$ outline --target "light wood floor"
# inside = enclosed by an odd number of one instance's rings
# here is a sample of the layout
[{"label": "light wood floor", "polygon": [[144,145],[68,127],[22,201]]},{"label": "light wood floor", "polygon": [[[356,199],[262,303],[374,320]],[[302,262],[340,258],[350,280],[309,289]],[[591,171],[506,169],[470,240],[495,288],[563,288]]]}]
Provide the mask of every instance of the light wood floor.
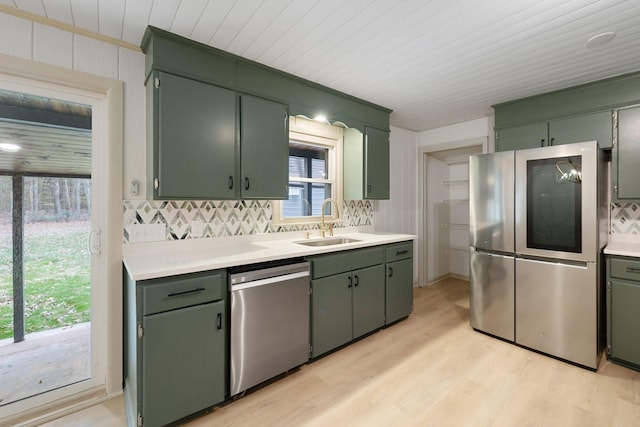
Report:
[{"label": "light wood floor", "polygon": [[[598,371],[594,372],[544,356],[474,331],[468,325],[468,282],[450,279],[429,287],[415,289],[414,312],[408,319],[303,367],[286,377],[254,391],[239,399],[187,423],[187,427],[220,426],[541,426],[616,426],[640,426],[640,373],[603,360]],[[54,422],[48,426],[124,426],[122,399],[117,399]]]}]

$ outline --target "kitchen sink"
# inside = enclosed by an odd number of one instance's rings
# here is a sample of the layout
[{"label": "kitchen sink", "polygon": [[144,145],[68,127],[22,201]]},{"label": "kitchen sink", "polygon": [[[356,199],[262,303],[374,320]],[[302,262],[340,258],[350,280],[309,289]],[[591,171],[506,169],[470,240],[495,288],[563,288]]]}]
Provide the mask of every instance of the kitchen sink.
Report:
[{"label": "kitchen sink", "polygon": [[347,238],[322,238],[324,239],[310,240],[296,241],[295,243],[302,245],[309,246],[327,246],[343,244],[350,243],[359,242],[361,241],[357,239]]}]

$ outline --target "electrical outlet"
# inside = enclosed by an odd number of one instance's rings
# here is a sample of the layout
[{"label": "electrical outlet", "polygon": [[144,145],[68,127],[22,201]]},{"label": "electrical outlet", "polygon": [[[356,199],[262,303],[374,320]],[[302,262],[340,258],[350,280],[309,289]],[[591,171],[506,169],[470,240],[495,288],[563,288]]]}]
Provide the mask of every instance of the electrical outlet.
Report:
[{"label": "electrical outlet", "polygon": [[203,237],[204,231],[204,225],[203,221],[199,220],[195,220],[191,222],[191,237],[194,238],[198,238]]},{"label": "electrical outlet", "polygon": [[158,241],[162,241],[166,239],[166,224],[161,223],[159,224],[133,224],[128,227],[129,237],[129,243],[137,243]]}]

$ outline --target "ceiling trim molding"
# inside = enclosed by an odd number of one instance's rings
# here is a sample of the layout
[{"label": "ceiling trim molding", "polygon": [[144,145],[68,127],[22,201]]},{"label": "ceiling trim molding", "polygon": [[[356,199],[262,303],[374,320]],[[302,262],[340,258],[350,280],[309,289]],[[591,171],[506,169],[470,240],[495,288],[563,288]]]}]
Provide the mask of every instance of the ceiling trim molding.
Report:
[{"label": "ceiling trim molding", "polygon": [[107,36],[96,32],[73,26],[63,22],[12,7],[4,5],[0,5],[0,13],[3,13],[34,22],[45,25],[61,30],[83,36],[131,50],[138,52],[141,52],[141,48],[138,46],[113,37]]}]

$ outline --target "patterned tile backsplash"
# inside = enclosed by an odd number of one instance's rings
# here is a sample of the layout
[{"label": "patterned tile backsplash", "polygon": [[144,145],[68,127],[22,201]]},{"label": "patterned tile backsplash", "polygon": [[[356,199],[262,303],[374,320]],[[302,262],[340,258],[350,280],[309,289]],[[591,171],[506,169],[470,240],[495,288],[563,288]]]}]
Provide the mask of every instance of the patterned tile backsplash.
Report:
[{"label": "patterned tile backsplash", "polygon": [[618,203],[611,203],[611,222],[610,233],[613,234],[640,235],[640,204],[634,203],[626,203],[622,204]]},{"label": "patterned tile backsplash", "polygon": [[[168,201],[124,200],[123,205],[123,239],[124,243],[130,243],[128,227],[134,224],[156,224],[163,223],[167,225],[167,233],[166,240],[180,240],[193,238],[191,234],[191,225],[193,221],[201,221],[203,225],[202,237],[218,237],[317,229],[318,225],[272,225],[272,203],[268,201]],[[373,225],[373,207],[370,201],[345,201],[343,207],[343,221],[335,227],[368,226]]]}]

